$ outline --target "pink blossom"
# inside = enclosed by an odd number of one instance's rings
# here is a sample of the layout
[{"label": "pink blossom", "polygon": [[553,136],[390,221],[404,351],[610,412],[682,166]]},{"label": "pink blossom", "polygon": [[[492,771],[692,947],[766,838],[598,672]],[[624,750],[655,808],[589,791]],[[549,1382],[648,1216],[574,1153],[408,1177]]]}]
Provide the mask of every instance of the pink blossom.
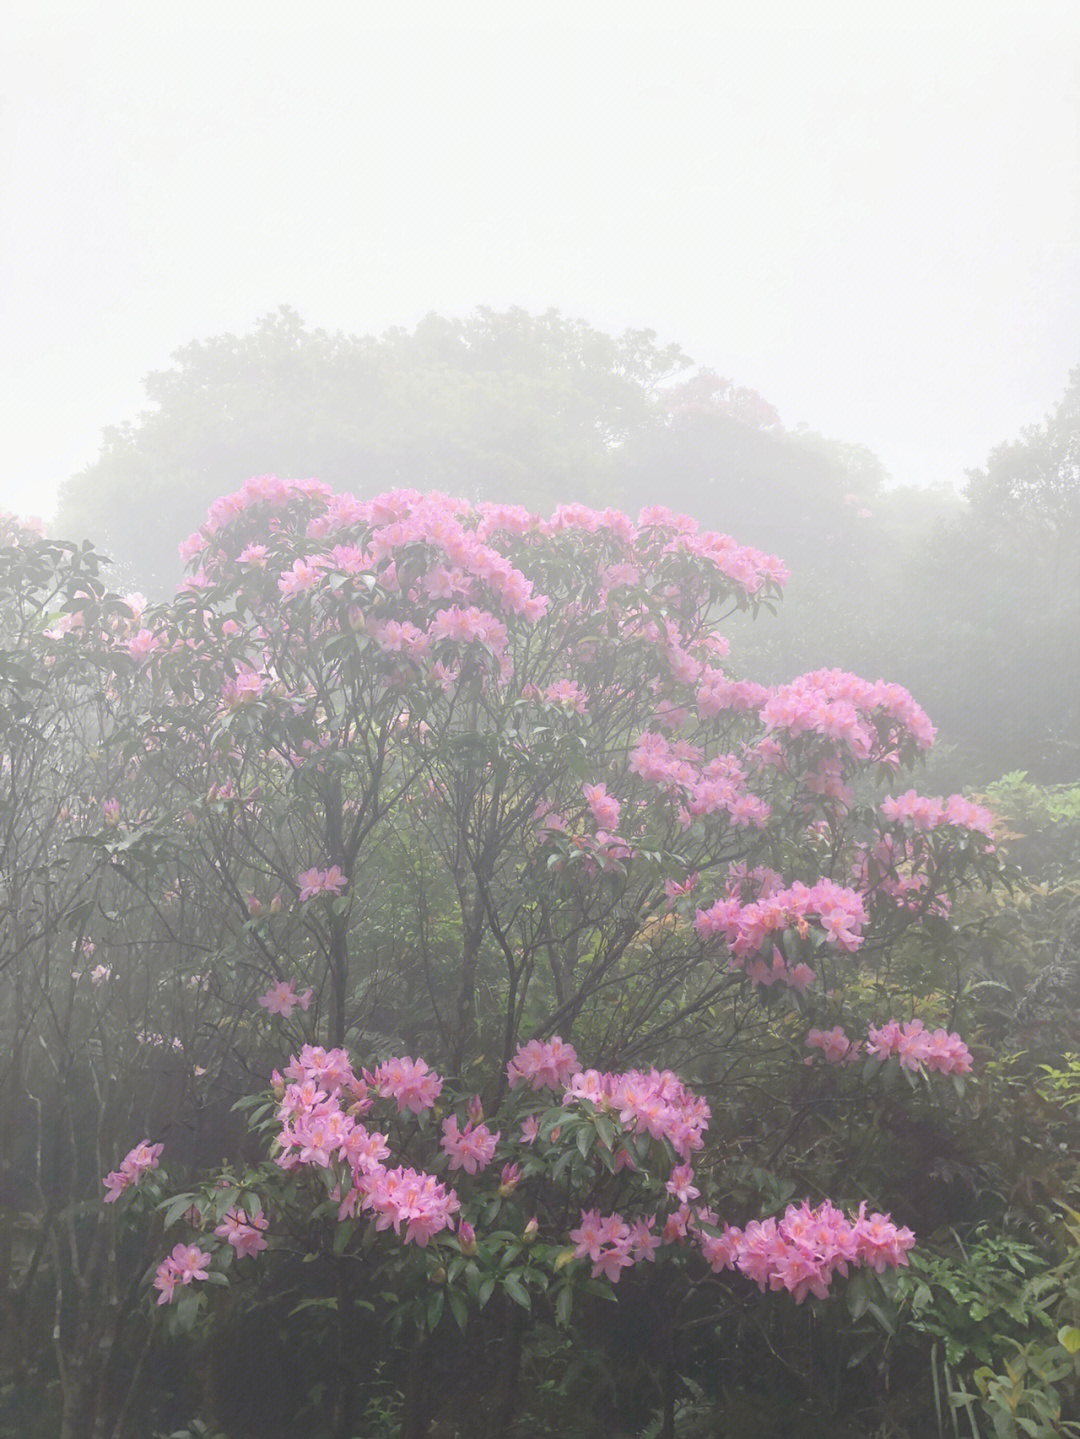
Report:
[{"label": "pink blossom", "polygon": [[248,1218],[243,1208],[238,1208],[227,1212],[214,1232],[217,1237],[224,1238],[236,1250],[238,1257],[254,1256],[269,1246],[261,1234],[267,1227],[267,1219],[260,1213]]},{"label": "pink blossom", "polygon": [[594,785],[584,784],[582,790],[587,804],[598,827],[607,830],[614,830],[618,827],[620,815],[620,803],[613,797],[608,795],[605,784]]},{"label": "pink blossom", "polygon": [[399,1110],[407,1109],[416,1114],[432,1107],[442,1090],[443,1080],[438,1074],[430,1070],[424,1060],[418,1058],[415,1062],[409,1057],[388,1059],[376,1069],[374,1076],[374,1086],[383,1097],[391,1097],[396,1100]]},{"label": "pink blossom", "polygon": [[257,1003],[267,1010],[269,1014],[279,1014],[286,1019],[290,1018],[294,1007],[298,1006],[302,1010],[307,1012],[313,993],[311,988],[298,995],[295,991],[295,979],[272,984],[269,990],[258,998]]},{"label": "pink blossom", "polygon": [[298,875],[297,883],[299,888],[298,901],[304,902],[322,893],[337,895],[346,887],[348,882],[338,866],[335,865],[324,871],[313,868]]},{"label": "pink blossom", "polygon": [[132,1148],[125,1156],[118,1171],[111,1172],[102,1181],[107,1191],[104,1202],[115,1202],[126,1189],[137,1185],[144,1173],[158,1168],[159,1159],[164,1147],[162,1143],[150,1144],[148,1140],[144,1140]]},{"label": "pink blossom", "polygon": [[921,1021],[916,1019],[901,1025],[895,1019],[878,1028],[869,1027],[866,1048],[868,1054],[882,1060],[892,1055],[897,1056],[902,1067],[915,1071],[921,1067],[932,1072],[965,1074],[971,1071],[972,1059],[969,1049],[958,1034],[939,1029],[931,1033],[925,1029]]},{"label": "pink blossom", "polygon": [[819,1029],[812,1029],[808,1032],[805,1043],[807,1047],[820,1049],[825,1060],[832,1063],[853,1059],[857,1057],[859,1047],[858,1043],[849,1040],[842,1028],[836,1027],[828,1033]]},{"label": "pink blossom", "polygon": [[464,1130],[459,1131],[456,1116],[452,1115],[443,1121],[441,1147],[448,1156],[450,1170],[462,1169],[471,1175],[487,1167],[493,1158],[496,1145],[500,1136],[498,1131],[493,1134],[484,1123],[468,1122]]},{"label": "pink blossom", "polygon": [[507,1066],[508,1083],[512,1089],[520,1079],[528,1081],[533,1089],[558,1088],[578,1067],[576,1053],[571,1045],[564,1043],[559,1036],[554,1036],[551,1041],[545,1042],[534,1039],[520,1047]]},{"label": "pink blossom", "polygon": [[155,650],[159,647],[160,641],[151,631],[143,628],[126,643],[126,651],[132,658],[142,663],[146,663]]}]

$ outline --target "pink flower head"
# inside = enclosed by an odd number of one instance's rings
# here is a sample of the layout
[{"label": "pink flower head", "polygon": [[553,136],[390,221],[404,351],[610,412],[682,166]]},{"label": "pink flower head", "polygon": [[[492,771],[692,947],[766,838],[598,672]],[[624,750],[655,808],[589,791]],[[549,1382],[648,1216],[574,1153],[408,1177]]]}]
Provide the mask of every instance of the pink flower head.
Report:
[{"label": "pink flower head", "polygon": [[620,803],[613,797],[608,795],[605,784],[590,785],[585,783],[582,788],[586,802],[598,827],[607,830],[617,830],[620,816]]},{"label": "pink flower head", "polygon": [[299,888],[298,901],[304,902],[322,893],[337,895],[346,887],[348,882],[338,866],[335,865],[325,871],[313,868],[298,875],[297,883]]},{"label": "pink flower head", "polygon": [[520,1047],[507,1067],[508,1083],[512,1089],[519,1080],[526,1080],[535,1089],[561,1087],[578,1067],[577,1057],[573,1047],[563,1042],[559,1036],[555,1036],[546,1043],[535,1039]]},{"label": "pink flower head", "polygon": [[415,1114],[432,1107],[442,1090],[443,1080],[437,1073],[429,1069],[425,1061],[419,1058],[414,1062],[410,1057],[388,1059],[378,1067],[373,1077],[375,1089],[384,1097],[394,1098],[400,1110],[408,1109]]},{"label": "pink flower head", "polygon": [[172,1252],[169,1261],[182,1284],[187,1285],[194,1281],[205,1281],[208,1276],[208,1266],[212,1256],[195,1245],[176,1244]]},{"label": "pink flower head", "polygon": [[812,1029],[808,1032],[805,1043],[807,1047],[820,1049],[825,1060],[832,1063],[843,1061],[849,1058],[853,1049],[857,1052],[859,1046],[848,1039],[842,1028],[836,1027],[828,1033],[818,1029]]},{"label": "pink flower head", "polygon": [[254,1256],[269,1246],[261,1234],[267,1227],[267,1219],[260,1213],[248,1218],[243,1208],[227,1211],[221,1224],[217,1226],[214,1232],[217,1237],[224,1238],[236,1251],[238,1257]]},{"label": "pink flower head", "polygon": [[471,1121],[467,1122],[465,1129],[459,1132],[456,1116],[452,1115],[443,1121],[441,1147],[448,1156],[450,1170],[462,1169],[471,1175],[485,1168],[492,1160],[499,1137],[499,1131],[493,1134],[484,1123],[475,1124]]},{"label": "pink flower head", "polygon": [[120,1169],[109,1174],[102,1180],[107,1191],[104,1202],[108,1203],[115,1202],[126,1189],[138,1185],[143,1174],[158,1167],[159,1159],[164,1147],[162,1143],[152,1144],[145,1140],[132,1148],[121,1162]]},{"label": "pink flower head", "polygon": [[295,979],[272,984],[266,993],[258,997],[257,1003],[266,1009],[269,1014],[279,1014],[286,1019],[290,1018],[293,1010],[297,1005],[303,1012],[308,1010],[313,992],[309,987],[302,995],[295,992]]}]

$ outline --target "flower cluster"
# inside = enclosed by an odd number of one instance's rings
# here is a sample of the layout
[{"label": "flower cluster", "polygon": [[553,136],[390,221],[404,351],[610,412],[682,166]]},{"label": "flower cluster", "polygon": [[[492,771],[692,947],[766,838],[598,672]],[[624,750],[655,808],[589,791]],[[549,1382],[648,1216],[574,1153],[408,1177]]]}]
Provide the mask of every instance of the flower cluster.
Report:
[{"label": "flower cluster", "polygon": [[969,1049],[958,1034],[948,1032],[940,1028],[932,1032],[928,1031],[920,1020],[915,1019],[901,1025],[897,1020],[890,1020],[881,1028],[870,1027],[866,1046],[868,1054],[884,1059],[892,1055],[898,1056],[901,1066],[910,1070],[916,1070],[921,1066],[930,1071],[963,1075],[971,1071],[972,1059]]},{"label": "flower cluster", "polygon": [[723,813],[732,825],[743,828],[763,829],[771,810],[766,802],[746,789],[747,777],[741,762],[731,754],[720,754],[704,762],[701,749],[682,740],[672,741],[662,734],[646,730],[638,736],[631,750],[628,769],[642,780],[670,793],[679,807],[680,822],[686,829],[694,818]]},{"label": "flower cluster", "polygon": [[946,798],[921,796],[911,789],[898,796],[888,796],[881,803],[881,813],[891,823],[910,825],[915,831],[926,832],[945,826],[954,826],[982,834],[989,838],[993,837],[993,816],[989,810],[977,805],[957,793]]},{"label": "flower cluster", "polygon": [[208,1277],[211,1254],[203,1251],[196,1245],[186,1245],[178,1243],[167,1258],[158,1266],[153,1283],[154,1287],[159,1290],[158,1306],[170,1303],[174,1300],[177,1285],[188,1286],[194,1281],[205,1281]]},{"label": "flower cluster", "polygon": [[380,1166],[361,1176],[358,1186],[362,1194],[362,1206],[374,1214],[376,1231],[392,1227],[400,1236],[402,1223],[405,1227],[404,1241],[424,1248],[434,1235],[453,1224],[452,1216],[461,1208],[457,1196],[433,1176],[404,1166],[387,1171]]},{"label": "flower cluster", "polygon": [[735,1268],[758,1284],[762,1291],[786,1289],[799,1304],[810,1294],[825,1299],[834,1273],[846,1277],[850,1265],[866,1265],[880,1274],[885,1268],[907,1265],[907,1252],[915,1245],[912,1230],[895,1226],[888,1217],[876,1212],[867,1217],[865,1203],[861,1205],[856,1218],[850,1218],[826,1200],[814,1210],[805,1200],[800,1206],[789,1205],[782,1217],[749,1222],[744,1229],[725,1224],[717,1236],[698,1229],[698,1244],[714,1272]]},{"label": "flower cluster", "polygon": [[[700,936],[721,935],[730,951],[732,967],[742,969],[754,984],[770,985],[778,981],[802,990],[815,977],[807,964],[788,965],[788,957],[776,943],[791,928],[800,939],[808,937],[808,919],[815,919],[829,944],[850,953],[862,944],[862,929],[869,919],[861,893],[823,878],[811,887],[797,881],[787,889],[772,888],[760,899],[744,904],[736,892],[706,908],[697,910],[693,925]],[[760,959],[747,963],[747,957],[760,951],[771,939],[774,949],[770,965]]]},{"label": "flower cluster", "polygon": [[299,902],[304,902],[322,893],[338,896],[346,886],[348,882],[338,866],[335,865],[324,871],[314,868],[299,874],[297,878]]},{"label": "flower cluster", "polygon": [[243,1208],[237,1208],[226,1213],[221,1223],[214,1230],[215,1236],[226,1240],[235,1250],[239,1257],[254,1256],[268,1247],[263,1234],[267,1227],[269,1221],[260,1213],[255,1214],[249,1219]]},{"label": "flower cluster", "polygon": [[655,1252],[662,1242],[661,1237],[654,1233],[655,1215],[640,1217],[628,1224],[618,1212],[601,1217],[597,1210],[582,1211],[580,1225],[568,1233],[575,1246],[574,1257],[589,1259],[593,1265],[591,1277],[595,1279],[601,1275],[616,1283],[622,1270],[642,1261],[655,1262]]},{"label": "flower cluster", "polygon": [[310,987],[302,994],[295,993],[295,980],[291,978],[287,981],[283,981],[272,984],[266,993],[258,997],[257,1003],[266,1009],[269,1014],[278,1014],[287,1019],[291,1017],[294,1007],[307,1011],[314,991]]},{"label": "flower cluster", "polygon": [[668,1139],[677,1154],[686,1160],[691,1152],[702,1148],[711,1112],[704,1099],[688,1090],[673,1072],[653,1070],[646,1072],[634,1070],[616,1074],[588,1070],[574,1074],[563,1098],[563,1105],[569,1105],[584,1099],[599,1109],[615,1113],[624,1129],[633,1134],[648,1134],[656,1140]]},{"label": "flower cluster", "polygon": [[442,1089],[443,1079],[434,1071],[430,1070],[425,1061],[419,1057],[415,1062],[409,1057],[388,1059],[377,1068],[371,1080],[372,1087],[380,1096],[394,1098],[400,1110],[409,1109],[414,1115],[433,1106]]},{"label": "flower cluster", "polygon": [[485,1124],[468,1121],[464,1129],[459,1131],[457,1117],[452,1115],[443,1121],[441,1147],[448,1157],[450,1170],[462,1169],[470,1175],[487,1167],[493,1157],[500,1135],[498,1131],[493,1134]]},{"label": "flower cluster", "polygon": [[912,745],[921,751],[932,747],[935,731],[925,713],[902,686],[881,682],[871,683],[838,669],[823,669],[802,676],[771,691],[759,714],[767,732],[781,732],[794,739],[809,732],[832,742],[862,762],[885,760],[900,747]]},{"label": "flower cluster", "polygon": [[[859,1041],[853,1041],[848,1038],[841,1027],[838,1026],[827,1032],[814,1028],[809,1031],[805,1041],[806,1047],[820,1050],[824,1059],[829,1063],[851,1062],[857,1059],[860,1051]],[[809,1057],[806,1062],[811,1063]]]},{"label": "flower cluster", "polygon": [[579,1067],[575,1050],[558,1036],[554,1036],[549,1042],[532,1040],[520,1048],[507,1065],[507,1075],[510,1088],[514,1088],[519,1080],[528,1082],[533,1089],[550,1088],[560,1088]]},{"label": "flower cluster", "polygon": [[102,1181],[106,1189],[105,1203],[115,1202],[127,1188],[138,1185],[143,1174],[158,1167],[159,1159],[164,1147],[162,1143],[152,1144],[144,1140],[131,1149],[122,1161],[119,1170],[110,1172]]}]

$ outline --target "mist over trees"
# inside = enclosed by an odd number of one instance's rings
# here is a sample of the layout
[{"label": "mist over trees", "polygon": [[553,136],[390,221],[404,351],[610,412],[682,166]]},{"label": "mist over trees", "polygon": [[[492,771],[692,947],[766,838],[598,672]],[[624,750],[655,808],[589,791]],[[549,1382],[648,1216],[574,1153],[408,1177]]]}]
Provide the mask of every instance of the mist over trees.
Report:
[{"label": "mist over trees", "polygon": [[570,500],[635,512],[660,497],[702,523],[782,556],[793,573],[786,604],[771,624],[735,627],[746,663],[767,681],[831,663],[895,679],[919,695],[941,732],[937,765],[950,784],[1023,768],[1045,783],[1073,778],[1080,763],[1080,481],[1080,369],[1046,422],[995,448],[984,469],[970,472],[966,492],[890,488],[882,462],[864,446],[785,426],[765,397],[696,367],[677,345],[660,346],[651,330],[612,337],[557,313],[479,310],[464,320],[430,315],[416,327],[364,338],[310,329],[284,306],[244,336],[217,336],[177,351],[175,368],[146,377],[151,408],[134,423],[105,431],[100,459],[63,486],[57,533],[93,539],[114,558],[125,581],[157,599],[169,595],[182,572],[175,546],[200,523],[210,502],[254,474],[312,476],[363,497],[397,486],[515,502],[544,514]]}]

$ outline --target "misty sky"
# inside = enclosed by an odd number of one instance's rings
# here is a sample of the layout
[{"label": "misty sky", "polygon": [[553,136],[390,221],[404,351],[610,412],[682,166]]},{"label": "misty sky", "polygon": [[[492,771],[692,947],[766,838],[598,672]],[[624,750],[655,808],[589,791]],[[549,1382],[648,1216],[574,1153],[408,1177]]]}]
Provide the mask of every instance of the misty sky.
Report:
[{"label": "misty sky", "polygon": [[1052,407],[1080,356],[1080,8],[1068,3],[898,4],[558,3],[228,4],[33,3],[4,21],[2,96],[4,296],[0,508],[49,515],[58,483],[95,457],[103,427],[138,415],[143,375],[192,339],[245,329],[284,302],[313,325],[359,333],[490,307],[556,308],[611,332],[644,327],[774,402],[783,418],[874,449],[901,483],[963,482],[963,471]]}]

